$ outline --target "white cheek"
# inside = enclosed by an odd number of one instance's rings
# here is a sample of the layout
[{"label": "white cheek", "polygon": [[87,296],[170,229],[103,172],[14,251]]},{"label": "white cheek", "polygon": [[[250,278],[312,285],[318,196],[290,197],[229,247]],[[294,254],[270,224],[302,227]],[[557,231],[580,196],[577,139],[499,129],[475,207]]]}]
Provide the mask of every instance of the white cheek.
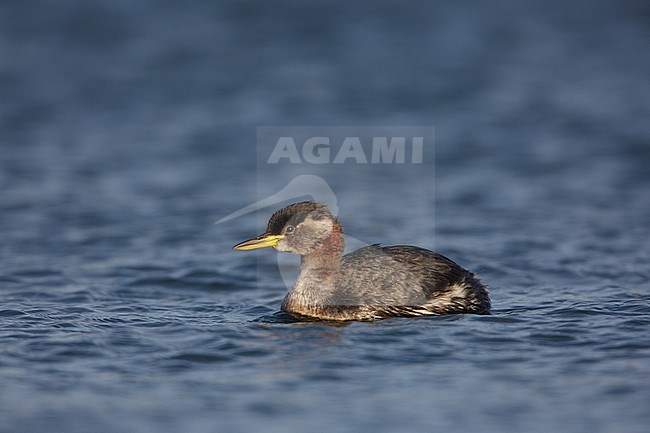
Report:
[{"label": "white cheek", "polygon": [[281,239],[274,248],[276,250],[281,252],[285,252],[290,251],[289,245],[285,239]]},{"label": "white cheek", "polygon": [[309,227],[313,233],[313,237],[325,237],[331,233],[333,226],[332,221],[328,219],[324,219],[318,220],[308,219]]}]

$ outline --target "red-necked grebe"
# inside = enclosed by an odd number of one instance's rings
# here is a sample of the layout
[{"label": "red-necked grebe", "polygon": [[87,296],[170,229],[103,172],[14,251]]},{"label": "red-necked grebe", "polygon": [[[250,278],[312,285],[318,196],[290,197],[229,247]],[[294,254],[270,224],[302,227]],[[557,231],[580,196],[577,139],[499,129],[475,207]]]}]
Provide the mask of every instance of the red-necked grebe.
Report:
[{"label": "red-necked grebe", "polygon": [[324,204],[313,202],[300,202],[288,206],[274,213],[268,223],[265,233],[255,238],[237,244],[233,248],[241,251],[268,247],[302,256],[298,280],[286,295],[281,309],[299,319],[316,320],[369,320],[393,317],[408,317],[465,313],[484,314],[489,313],[490,301],[487,289],[474,274],[464,269],[451,260],[435,252],[415,246],[389,246],[371,245],[343,256],[344,239],[341,225]]}]

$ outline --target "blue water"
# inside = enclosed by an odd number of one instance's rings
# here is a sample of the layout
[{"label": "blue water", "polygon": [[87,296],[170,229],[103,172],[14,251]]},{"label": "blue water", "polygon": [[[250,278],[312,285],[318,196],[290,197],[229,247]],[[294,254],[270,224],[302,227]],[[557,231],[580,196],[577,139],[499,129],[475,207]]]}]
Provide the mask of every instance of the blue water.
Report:
[{"label": "blue water", "polygon": [[[3,2],[0,11],[0,432],[254,432],[326,431],[643,432],[650,422],[650,53],[650,9],[642,2],[407,2],[176,2],[62,0]],[[349,235],[366,242],[407,243],[434,248],[481,275],[492,291],[493,315],[390,320],[340,325],[294,322],[277,312],[286,289],[274,251],[236,252],[230,246],[260,232],[273,208],[217,225],[213,222],[260,198],[255,128],[264,125],[317,125],[432,125],[436,130],[435,175],[359,172],[352,166],[324,166],[318,170],[336,174],[341,221]],[[278,191],[288,182],[285,171],[264,179],[267,190]]]}]

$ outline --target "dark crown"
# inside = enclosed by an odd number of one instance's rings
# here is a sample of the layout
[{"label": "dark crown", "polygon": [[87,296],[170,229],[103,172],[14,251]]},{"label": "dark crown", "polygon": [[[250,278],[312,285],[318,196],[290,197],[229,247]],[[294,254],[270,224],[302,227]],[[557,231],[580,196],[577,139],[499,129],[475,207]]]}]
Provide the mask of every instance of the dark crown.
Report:
[{"label": "dark crown", "polygon": [[272,215],[267,226],[266,233],[276,235],[280,234],[285,226],[290,222],[294,226],[299,224],[307,218],[308,216],[317,220],[325,218],[335,219],[325,204],[311,201],[305,201],[292,204],[284,208],[279,210]]}]

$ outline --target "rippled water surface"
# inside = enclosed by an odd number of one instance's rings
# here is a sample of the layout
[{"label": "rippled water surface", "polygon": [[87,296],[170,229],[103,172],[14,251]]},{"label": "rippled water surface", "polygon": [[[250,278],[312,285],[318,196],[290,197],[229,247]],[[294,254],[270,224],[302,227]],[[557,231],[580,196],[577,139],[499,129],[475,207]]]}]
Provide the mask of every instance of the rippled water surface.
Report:
[{"label": "rippled water surface", "polygon": [[[172,6],[140,1],[78,1],[2,3],[0,13],[0,432],[247,432],[330,431],[643,432],[650,422],[650,98],[647,6],[632,1],[465,4],[406,3],[194,2]],[[455,316],[340,324],[295,322],[278,311],[286,289],[274,251],[236,252],[230,246],[258,233],[274,208],[216,225],[214,221],[258,199],[256,129],[257,125],[433,125],[436,132],[435,176],[358,172],[348,165],[319,168],[335,174],[340,219],[349,235],[366,242],[409,243],[436,249],[479,274],[490,287],[494,308],[491,316]],[[262,186],[276,192],[292,177],[280,169]]]}]

